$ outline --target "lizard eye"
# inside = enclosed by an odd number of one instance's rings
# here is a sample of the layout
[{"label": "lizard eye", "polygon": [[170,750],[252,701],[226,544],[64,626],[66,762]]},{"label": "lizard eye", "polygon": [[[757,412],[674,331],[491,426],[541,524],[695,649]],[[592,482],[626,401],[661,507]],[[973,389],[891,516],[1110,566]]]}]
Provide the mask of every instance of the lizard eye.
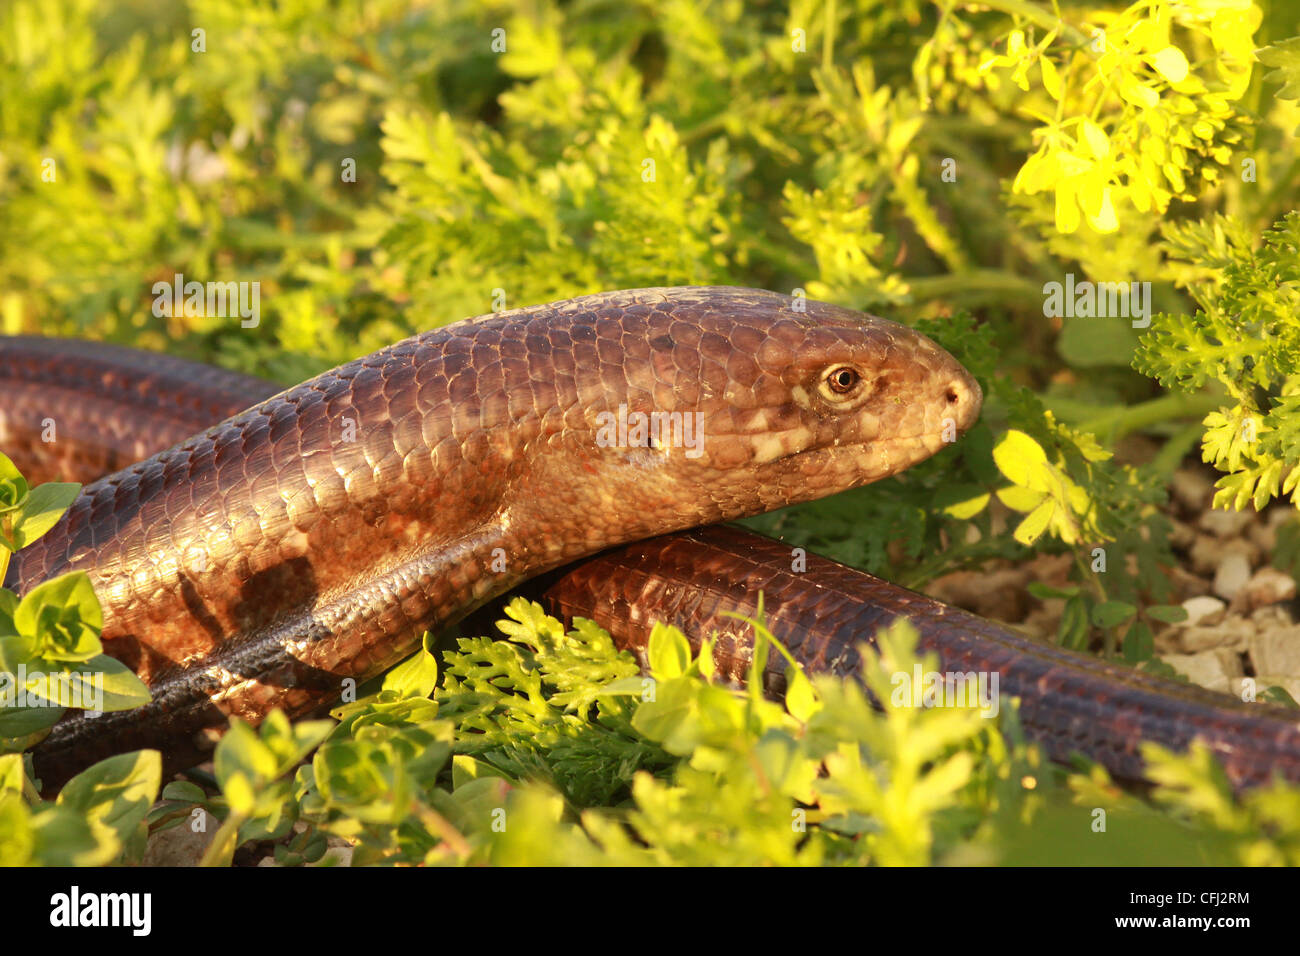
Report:
[{"label": "lizard eye", "polygon": [[849,366],[839,366],[830,370],[823,379],[824,391],[830,399],[842,398],[851,394],[857,390],[862,380],[861,374],[855,369]]}]

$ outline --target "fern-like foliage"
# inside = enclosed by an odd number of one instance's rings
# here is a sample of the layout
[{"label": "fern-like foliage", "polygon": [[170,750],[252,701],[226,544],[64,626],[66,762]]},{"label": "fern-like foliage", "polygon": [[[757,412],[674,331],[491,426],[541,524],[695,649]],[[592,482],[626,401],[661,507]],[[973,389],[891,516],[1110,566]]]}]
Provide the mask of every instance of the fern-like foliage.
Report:
[{"label": "fern-like foliage", "polygon": [[1204,418],[1203,459],[1226,474],[1218,482],[1214,505],[1240,509],[1250,502],[1259,510],[1277,495],[1290,495],[1294,505],[1300,503],[1300,337],[1300,212],[1291,212],[1264,233],[1257,248],[1240,222],[1220,216],[1201,224],[1166,227],[1168,253],[1182,265],[1181,280],[1199,307],[1193,315],[1163,313],[1154,317],[1134,359],[1134,367],[1172,389],[1190,392],[1216,383],[1230,400]]}]

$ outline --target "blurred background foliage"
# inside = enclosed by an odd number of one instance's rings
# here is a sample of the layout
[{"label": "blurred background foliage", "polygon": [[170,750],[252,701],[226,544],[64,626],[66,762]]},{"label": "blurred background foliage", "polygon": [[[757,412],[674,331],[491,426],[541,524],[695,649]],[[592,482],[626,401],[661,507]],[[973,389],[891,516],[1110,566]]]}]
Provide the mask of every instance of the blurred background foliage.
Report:
[{"label": "blurred background foliage", "polygon": [[[1039,288],[1069,266],[1100,281],[1125,271],[1158,283],[1169,306],[1180,304],[1154,238],[1163,220],[1214,208],[1239,217],[1256,233],[1285,212],[1300,177],[1294,136],[1300,109],[1252,70],[1251,49],[1300,32],[1300,10],[1225,0],[1071,9],[1066,39],[1046,9],[1022,1],[982,4],[799,2],[791,5],[681,2],[525,4],[338,0],[143,2],[40,1],[10,3],[0,15],[4,328],[96,336],[206,356],[292,380],[400,335],[491,309],[497,287],[511,306],[642,284],[731,283],[791,290],[908,318],[968,306],[1007,322],[1005,372],[1022,363],[1038,385],[1055,371]],[[251,335],[220,320],[152,317],[150,285],[173,274],[262,281],[267,323]],[[1083,29],[1109,29],[1106,54],[1096,54]],[[1243,184],[1236,171],[1241,157],[1256,161],[1258,183]],[[1133,104],[1128,85],[1157,98],[1158,109]],[[1155,54],[1181,45],[1164,74]],[[45,159],[56,163],[57,182],[41,181]],[[1085,194],[1083,228],[1069,195]],[[1153,168],[1150,186],[1121,181]],[[940,178],[945,160],[954,161],[955,183]],[[355,183],[340,174],[346,160],[355,162]]]}]

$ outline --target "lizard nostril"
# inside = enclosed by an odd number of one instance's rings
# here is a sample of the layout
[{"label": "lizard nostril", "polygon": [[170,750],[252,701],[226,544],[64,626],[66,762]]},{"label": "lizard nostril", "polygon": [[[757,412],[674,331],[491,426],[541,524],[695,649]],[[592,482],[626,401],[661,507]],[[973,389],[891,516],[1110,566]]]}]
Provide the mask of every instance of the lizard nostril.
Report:
[{"label": "lizard nostril", "polygon": [[957,389],[950,385],[946,393],[946,397],[947,403],[951,405],[957,403],[959,396]]}]

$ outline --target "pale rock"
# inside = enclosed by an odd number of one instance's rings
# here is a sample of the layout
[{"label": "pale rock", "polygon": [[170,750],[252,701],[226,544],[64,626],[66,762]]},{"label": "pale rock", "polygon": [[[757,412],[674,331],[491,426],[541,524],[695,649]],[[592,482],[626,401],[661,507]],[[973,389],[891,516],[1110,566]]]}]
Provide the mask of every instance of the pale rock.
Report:
[{"label": "pale rock", "polygon": [[1297,592],[1296,581],[1291,575],[1275,568],[1266,566],[1255,572],[1247,582],[1239,595],[1245,606],[1252,609],[1281,603],[1293,599]]},{"label": "pale rock", "polygon": [[1207,626],[1185,627],[1180,632],[1180,645],[1183,652],[1193,654],[1218,648],[1225,648],[1239,652],[1247,649],[1249,638],[1255,634],[1255,628],[1252,622],[1238,615],[1231,615],[1217,625]]},{"label": "pale rock", "polygon": [[1294,701],[1300,702],[1300,677],[1292,677],[1282,679],[1277,683],[1285,689]]},{"label": "pale rock", "polygon": [[1208,507],[1213,496],[1213,484],[1200,470],[1180,469],[1173,474],[1170,484],[1173,497],[1186,511],[1197,513]]},{"label": "pale rock", "polygon": [[1026,616],[1031,598],[1026,589],[1029,578],[1029,570],[1022,568],[1008,568],[985,573],[956,571],[932,580],[926,587],[926,593],[944,602],[973,612],[980,616],[1006,622],[1021,621]]},{"label": "pale rock", "polygon": [[1300,679],[1300,624],[1286,627],[1273,627],[1262,630],[1251,636],[1248,642],[1250,656],[1261,682],[1267,677],[1276,683],[1281,679]]},{"label": "pale rock", "polygon": [[1248,561],[1258,553],[1256,547],[1250,542],[1244,539],[1237,539],[1222,541],[1208,535],[1200,534],[1196,539],[1188,553],[1193,570],[1199,574],[1210,575],[1214,574],[1225,558],[1231,554],[1240,554],[1246,557]]},{"label": "pale rock", "polygon": [[1219,649],[1196,654],[1166,654],[1163,659],[1181,673],[1185,675],[1194,683],[1206,688],[1224,693],[1232,693],[1234,686],[1233,681],[1242,677],[1242,668],[1239,655],[1226,649]]},{"label": "pale rock", "polygon": [[1243,554],[1234,552],[1225,555],[1218,565],[1214,576],[1213,590],[1216,595],[1230,601],[1245,587],[1251,576],[1250,560]]},{"label": "pale rock", "polygon": [[332,866],[351,867],[355,847],[347,844],[337,845],[332,844],[326,850],[321,859],[314,866]]},{"label": "pale rock", "polygon": [[1048,598],[1042,600],[1042,606],[1034,609],[1029,612],[1021,623],[1022,628],[1030,632],[1040,639],[1049,639],[1058,633],[1059,625],[1063,615],[1065,600],[1058,598]]},{"label": "pale rock", "polygon": [[1183,601],[1181,606],[1187,611],[1187,618],[1183,626],[1192,627],[1200,625],[1208,626],[1220,623],[1223,619],[1226,612],[1226,604],[1220,599],[1210,596],[1196,596]]},{"label": "pale rock", "polygon": [[1176,626],[1168,626],[1154,634],[1153,643],[1155,654],[1162,657],[1167,654],[1181,652],[1181,633]]},{"label": "pale rock", "polygon": [[1256,632],[1263,633],[1270,630],[1288,628],[1297,623],[1291,614],[1284,605],[1270,605],[1256,608],[1249,616]]},{"label": "pale rock", "polygon": [[1203,511],[1197,523],[1199,529],[1222,539],[1235,538],[1242,534],[1255,518],[1255,511],[1216,510]]},{"label": "pale rock", "polygon": [[[1280,524],[1275,518],[1279,509],[1274,509],[1263,514],[1263,520],[1252,523],[1249,527],[1247,533],[1249,540],[1258,547],[1263,554],[1270,555],[1276,550],[1277,531]],[[1294,512],[1291,508],[1283,509],[1284,516]]]},{"label": "pale rock", "polygon": [[187,819],[178,825],[150,834],[141,865],[149,867],[193,867],[198,865],[215,834],[215,826],[206,832],[195,832]]},{"label": "pale rock", "polygon": [[1169,568],[1168,577],[1177,594],[1183,595],[1188,598],[1208,595],[1210,591],[1210,582],[1204,578],[1179,565]]}]

